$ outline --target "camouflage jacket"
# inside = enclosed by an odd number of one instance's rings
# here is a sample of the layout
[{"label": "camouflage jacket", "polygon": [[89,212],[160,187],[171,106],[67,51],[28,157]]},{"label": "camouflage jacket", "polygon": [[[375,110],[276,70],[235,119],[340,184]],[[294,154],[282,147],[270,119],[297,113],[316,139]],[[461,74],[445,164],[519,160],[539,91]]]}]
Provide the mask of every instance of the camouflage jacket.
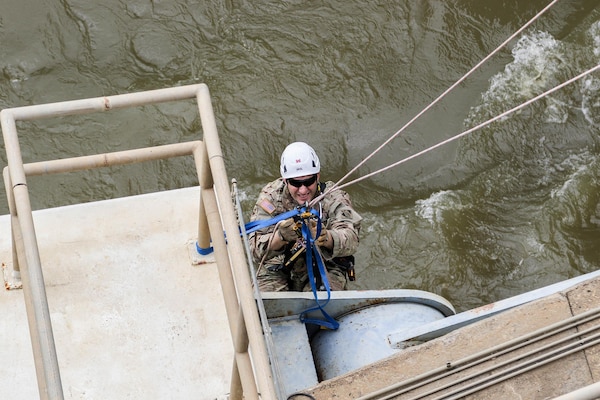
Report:
[{"label": "camouflage jacket", "polygon": [[[321,201],[323,227],[330,231],[334,245],[332,251],[323,249],[322,254],[327,261],[332,258],[352,255],[358,248],[361,217],[352,207],[351,201],[347,193],[342,190],[336,190],[324,197]],[[269,219],[295,208],[296,204],[282,178],[280,178],[268,184],[262,189],[251,216],[251,221]],[[254,261],[258,264],[264,259],[266,264],[275,264],[282,263],[285,247],[277,251],[268,251],[268,244],[276,225],[272,225],[248,235]],[[335,183],[329,181],[320,185],[320,189],[317,193],[318,196]],[[319,204],[312,206],[319,211]]]}]

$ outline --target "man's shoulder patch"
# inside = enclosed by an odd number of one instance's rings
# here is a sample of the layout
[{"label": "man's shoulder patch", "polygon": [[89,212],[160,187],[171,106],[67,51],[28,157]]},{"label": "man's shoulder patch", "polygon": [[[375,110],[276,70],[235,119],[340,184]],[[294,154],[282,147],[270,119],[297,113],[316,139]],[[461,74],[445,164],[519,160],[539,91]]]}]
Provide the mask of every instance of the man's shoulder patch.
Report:
[{"label": "man's shoulder patch", "polygon": [[275,207],[271,202],[266,199],[261,200],[258,205],[266,212],[269,214],[271,214],[275,211]]}]

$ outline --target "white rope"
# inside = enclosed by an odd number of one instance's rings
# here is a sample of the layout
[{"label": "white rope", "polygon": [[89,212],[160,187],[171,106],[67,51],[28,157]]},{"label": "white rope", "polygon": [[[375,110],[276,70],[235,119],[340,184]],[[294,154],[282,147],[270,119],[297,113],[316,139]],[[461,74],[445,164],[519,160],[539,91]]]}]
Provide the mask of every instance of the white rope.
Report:
[{"label": "white rope", "polygon": [[[499,51],[529,26],[555,4],[559,0],[552,0],[549,4],[506,40],[487,56],[483,59],[451,86],[447,89],[432,102],[397,131],[396,133],[389,138],[375,150],[359,163],[324,193],[311,201],[311,205],[319,201],[328,193],[342,187],[338,186],[349,177],[354,172],[363,165],[376,154],[394,139],[401,134],[404,130],[436,104],[461,83],[483,64]],[[351,183],[357,181],[353,181],[343,186],[343,187],[347,186]]]},{"label": "white rope", "polygon": [[546,96],[600,69],[600,64],[592,68],[551,89],[515,107],[457,135],[403,159],[397,162],[363,176],[345,184],[336,187],[335,190],[341,189],[354,183],[359,182],[372,176],[390,169],[422,155],[469,134],[513,113]]}]

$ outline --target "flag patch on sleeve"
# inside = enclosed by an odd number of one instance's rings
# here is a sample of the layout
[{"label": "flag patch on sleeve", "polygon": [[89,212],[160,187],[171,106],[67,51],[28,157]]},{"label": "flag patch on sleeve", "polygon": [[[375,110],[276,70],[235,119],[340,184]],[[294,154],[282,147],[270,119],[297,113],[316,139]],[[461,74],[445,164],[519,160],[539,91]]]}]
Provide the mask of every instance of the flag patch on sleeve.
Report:
[{"label": "flag patch on sleeve", "polygon": [[259,204],[259,205],[263,210],[269,214],[272,214],[275,210],[275,206],[270,202],[266,199],[263,199]]}]

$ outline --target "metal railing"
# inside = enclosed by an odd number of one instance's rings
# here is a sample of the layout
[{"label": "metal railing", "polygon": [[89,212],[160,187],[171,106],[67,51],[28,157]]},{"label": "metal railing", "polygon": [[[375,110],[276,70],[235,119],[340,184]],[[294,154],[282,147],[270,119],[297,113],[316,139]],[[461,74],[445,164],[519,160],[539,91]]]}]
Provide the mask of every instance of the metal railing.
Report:
[{"label": "metal railing", "polygon": [[[198,248],[205,249],[213,246],[234,346],[234,355],[230,394],[230,399],[277,399],[271,369],[250,277],[248,265],[234,209],[208,88],[203,84],[199,84],[142,92],[6,109],[0,112],[1,125],[7,154],[8,165],[3,172],[11,219],[13,258],[13,267],[21,276],[40,398],[56,400],[64,398],[48,304],[26,180],[27,176],[52,174],[142,162],[190,155],[194,157],[200,188],[198,232]],[[15,121],[22,121],[70,115],[90,113],[196,98],[202,124],[203,140],[102,154],[23,164]]]}]

